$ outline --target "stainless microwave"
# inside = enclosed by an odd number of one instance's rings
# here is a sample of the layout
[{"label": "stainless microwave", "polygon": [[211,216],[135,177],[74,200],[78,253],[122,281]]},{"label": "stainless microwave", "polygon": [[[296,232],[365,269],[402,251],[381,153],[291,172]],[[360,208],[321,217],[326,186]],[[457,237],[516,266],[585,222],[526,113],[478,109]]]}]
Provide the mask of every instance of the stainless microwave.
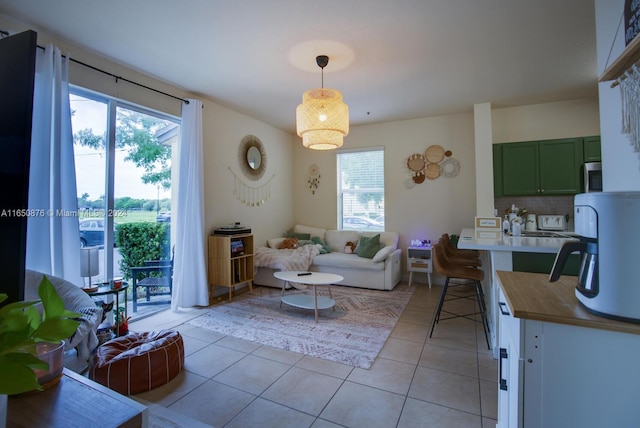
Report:
[{"label": "stainless microwave", "polygon": [[602,185],[602,167],[601,162],[589,162],[584,164],[584,192],[600,192],[603,190]]}]

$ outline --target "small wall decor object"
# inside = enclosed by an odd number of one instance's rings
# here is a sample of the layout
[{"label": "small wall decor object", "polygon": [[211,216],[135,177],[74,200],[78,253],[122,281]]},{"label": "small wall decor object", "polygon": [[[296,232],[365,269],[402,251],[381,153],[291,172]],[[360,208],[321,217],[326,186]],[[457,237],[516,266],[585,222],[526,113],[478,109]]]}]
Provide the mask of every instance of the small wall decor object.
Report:
[{"label": "small wall decor object", "polygon": [[309,175],[307,181],[309,188],[313,195],[314,195],[319,186],[321,176],[319,172],[319,168],[316,164],[312,164],[309,168]]}]

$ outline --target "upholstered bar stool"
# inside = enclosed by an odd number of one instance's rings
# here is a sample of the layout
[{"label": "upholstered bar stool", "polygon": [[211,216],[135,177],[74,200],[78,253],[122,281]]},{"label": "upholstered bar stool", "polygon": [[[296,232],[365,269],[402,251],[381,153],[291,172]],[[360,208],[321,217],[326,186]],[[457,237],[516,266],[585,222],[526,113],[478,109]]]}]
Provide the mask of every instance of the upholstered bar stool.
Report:
[{"label": "upholstered bar stool", "polygon": [[[435,325],[444,320],[456,318],[465,318],[477,322],[479,321],[472,316],[480,314],[487,345],[490,349],[488,329],[488,323],[486,315],[486,306],[484,300],[484,295],[482,291],[481,282],[484,277],[484,272],[480,269],[466,265],[456,265],[450,262],[444,254],[442,244],[438,243],[433,246],[432,253],[433,266],[438,273],[446,277],[440,296],[438,304],[432,320],[429,337],[432,337]],[[460,299],[472,299],[477,301],[480,312],[476,312],[465,314],[457,314],[443,309],[444,303],[450,301]],[[450,287],[459,286],[468,284],[450,284],[451,279],[461,279],[471,281],[475,288],[474,295],[450,295],[447,299],[447,293]],[[441,318],[441,312],[448,314],[447,318]]]},{"label": "upholstered bar stool", "polygon": [[439,243],[441,244],[447,258],[458,264],[470,266],[481,266],[482,263],[479,257],[479,252],[475,250],[470,250],[458,249],[451,241],[449,235],[445,233],[440,237]]}]

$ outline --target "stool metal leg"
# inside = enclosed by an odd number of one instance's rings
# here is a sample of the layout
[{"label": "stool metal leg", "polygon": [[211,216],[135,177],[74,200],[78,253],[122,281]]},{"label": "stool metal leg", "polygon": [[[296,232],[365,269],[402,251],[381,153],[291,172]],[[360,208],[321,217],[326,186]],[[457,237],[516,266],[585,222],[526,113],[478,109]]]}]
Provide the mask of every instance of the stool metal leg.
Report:
[{"label": "stool metal leg", "polygon": [[447,277],[443,286],[436,311],[435,311],[431,326],[429,337],[431,337],[435,327],[435,325],[439,320],[440,314],[444,301],[447,290],[448,289],[449,277]]}]

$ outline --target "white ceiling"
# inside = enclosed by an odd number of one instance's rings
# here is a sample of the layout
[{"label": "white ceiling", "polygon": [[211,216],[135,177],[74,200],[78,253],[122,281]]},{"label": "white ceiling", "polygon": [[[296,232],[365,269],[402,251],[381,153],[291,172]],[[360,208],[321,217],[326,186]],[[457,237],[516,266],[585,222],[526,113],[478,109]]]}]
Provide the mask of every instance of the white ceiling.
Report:
[{"label": "white ceiling", "polygon": [[295,133],[295,109],[304,91],[321,86],[321,74],[314,57],[325,53],[331,59],[324,73],[324,86],[341,90],[350,110],[351,126],[357,125],[471,111],[474,104],[488,102],[495,108],[597,96],[594,0],[161,0],[0,0],[0,13],[113,60],[282,129]]}]

